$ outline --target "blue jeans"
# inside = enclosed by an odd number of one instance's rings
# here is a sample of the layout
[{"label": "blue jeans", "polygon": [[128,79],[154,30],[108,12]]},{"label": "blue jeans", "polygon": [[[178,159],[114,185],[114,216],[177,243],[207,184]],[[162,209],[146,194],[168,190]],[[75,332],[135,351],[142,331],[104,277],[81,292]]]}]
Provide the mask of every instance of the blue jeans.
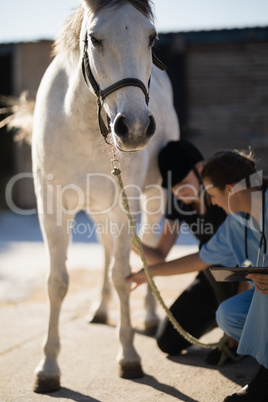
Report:
[{"label": "blue jeans", "polygon": [[220,328],[228,335],[239,341],[249,309],[252,299],[254,291],[254,288],[236,295],[222,302],[218,308],[216,312],[216,320]]},{"label": "blue jeans", "polygon": [[268,294],[263,295],[253,288],[228,299],[221,303],[216,313],[216,319],[219,326],[226,333],[230,336],[236,339],[239,343],[237,353],[244,355],[249,355],[253,357],[268,370]]}]

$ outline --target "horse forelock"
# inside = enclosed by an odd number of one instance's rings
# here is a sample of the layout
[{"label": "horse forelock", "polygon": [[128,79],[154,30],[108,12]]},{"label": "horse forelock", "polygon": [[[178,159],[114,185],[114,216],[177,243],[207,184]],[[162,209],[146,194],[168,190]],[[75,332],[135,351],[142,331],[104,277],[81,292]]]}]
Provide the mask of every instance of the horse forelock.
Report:
[{"label": "horse forelock", "polygon": [[130,3],[144,15],[148,18],[153,21],[154,17],[152,8],[152,4],[151,0],[84,0],[87,4],[93,13],[95,13],[106,7],[110,7],[114,6],[119,7],[125,4]]},{"label": "horse forelock", "polygon": [[[80,33],[85,9],[81,4],[70,17],[64,22],[61,30],[57,36],[53,46],[53,56],[59,53],[65,51],[73,53],[79,52],[79,45]],[[154,16],[152,8],[152,4],[150,0],[83,0],[88,5],[89,9],[93,14],[99,12],[103,8],[112,6],[119,7],[125,4],[130,3],[145,16],[152,21],[154,20]]]}]

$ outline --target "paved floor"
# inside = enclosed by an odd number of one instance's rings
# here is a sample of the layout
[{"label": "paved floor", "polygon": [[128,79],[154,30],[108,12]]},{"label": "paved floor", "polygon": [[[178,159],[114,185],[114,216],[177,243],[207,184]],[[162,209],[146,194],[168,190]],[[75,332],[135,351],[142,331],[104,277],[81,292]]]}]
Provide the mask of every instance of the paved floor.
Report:
[{"label": "paved floor", "polygon": [[[119,378],[117,374],[116,357],[119,346],[115,328],[118,312],[116,296],[111,303],[110,312],[110,325],[87,324],[87,316],[98,295],[101,281],[102,253],[101,248],[95,241],[87,242],[76,238],[70,249],[68,263],[70,275],[70,288],[63,305],[60,328],[62,347],[59,360],[62,372],[62,390],[49,395],[37,395],[32,392],[33,380],[33,371],[41,356],[41,346],[46,329],[48,314],[47,298],[44,288],[47,260],[36,217],[19,217],[9,213],[0,213],[0,401],[12,402],[19,401],[48,401],[54,398],[60,401],[90,401],[113,402],[138,401],[142,402],[161,401],[218,402],[223,401],[224,397],[238,389],[253,376],[257,368],[256,363],[248,357],[237,363],[220,368],[207,365],[204,360],[207,350],[194,347],[189,348],[184,354],[171,358],[162,353],[157,347],[154,338],[146,336],[143,331],[145,287],[141,287],[131,294],[131,308],[133,324],[135,330],[135,345],[141,357],[145,376],[138,380],[126,380]],[[192,281],[194,273],[177,277],[157,278],[156,282],[167,305],[171,304],[175,297]],[[173,249],[171,258],[196,250],[196,245],[185,239]],[[204,337],[204,342],[213,342],[218,340],[223,333],[217,329]],[[140,266],[140,260],[133,256],[132,265],[136,268]],[[163,311],[158,307],[159,316],[163,319]]]}]

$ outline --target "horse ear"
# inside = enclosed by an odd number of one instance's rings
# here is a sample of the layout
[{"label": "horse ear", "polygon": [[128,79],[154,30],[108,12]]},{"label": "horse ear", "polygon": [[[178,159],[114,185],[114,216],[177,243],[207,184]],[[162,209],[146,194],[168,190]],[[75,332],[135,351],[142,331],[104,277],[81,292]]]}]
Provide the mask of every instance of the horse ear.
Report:
[{"label": "horse ear", "polygon": [[152,52],[152,56],[153,64],[161,70],[163,71],[167,69],[167,68],[157,57],[154,52],[153,50]]}]

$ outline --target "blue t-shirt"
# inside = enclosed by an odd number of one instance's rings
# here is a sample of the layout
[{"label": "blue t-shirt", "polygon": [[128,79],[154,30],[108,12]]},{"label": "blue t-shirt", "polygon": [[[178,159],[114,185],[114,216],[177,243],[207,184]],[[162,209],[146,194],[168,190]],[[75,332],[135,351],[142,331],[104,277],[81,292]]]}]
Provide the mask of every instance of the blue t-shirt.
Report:
[{"label": "blue t-shirt", "polygon": [[[241,266],[246,259],[245,234],[245,226],[247,221],[245,213],[236,213],[234,214],[230,214],[219,228],[216,233],[202,248],[200,252],[200,258],[209,265],[215,265],[220,263],[221,265],[230,267]],[[248,259],[256,266],[257,257],[261,236],[260,228],[256,228],[256,221],[254,225],[252,216],[248,221],[247,239]],[[268,191],[266,191],[265,198],[266,198],[265,207],[265,233],[268,240]],[[263,251],[263,246],[260,251],[259,267],[261,266]],[[265,259],[265,265],[268,265],[268,254]],[[262,221],[262,217],[261,215],[260,225]]]}]

